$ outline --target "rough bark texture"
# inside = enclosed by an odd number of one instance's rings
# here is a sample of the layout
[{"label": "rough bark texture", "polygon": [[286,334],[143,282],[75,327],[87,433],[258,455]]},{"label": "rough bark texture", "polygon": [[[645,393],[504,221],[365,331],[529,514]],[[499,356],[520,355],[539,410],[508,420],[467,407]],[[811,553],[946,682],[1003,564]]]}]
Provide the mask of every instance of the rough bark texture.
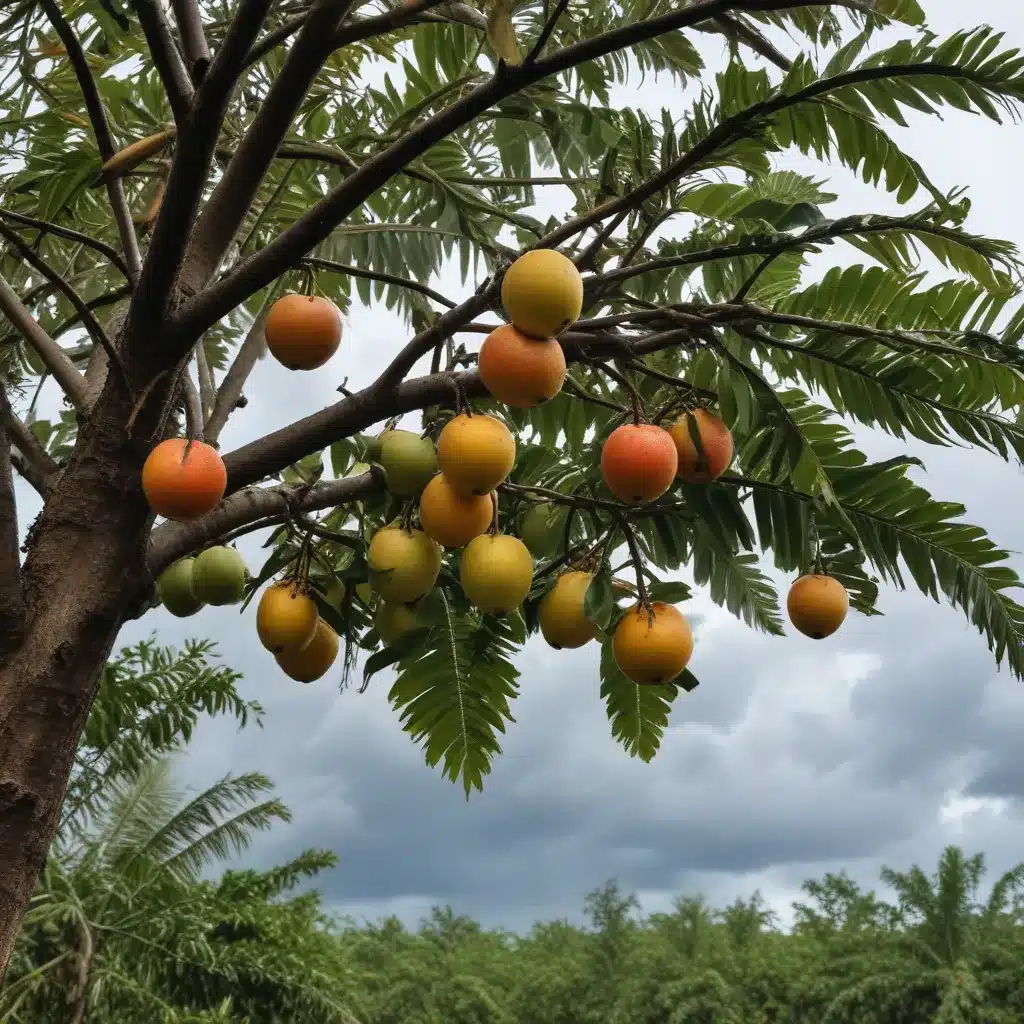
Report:
[{"label": "rough bark texture", "polygon": [[146,538],[153,519],[140,486],[141,467],[149,448],[145,430],[154,430],[160,412],[149,413],[130,439],[123,426],[131,412],[123,391],[110,379],[96,408],[103,413],[82,425],[73,457],[51,492],[47,505],[30,531],[23,574],[26,614],[23,642],[0,671],[0,906],[0,979],[11,954],[22,919],[55,831],[75,751],[103,666],[115,642],[125,611],[147,591]]}]

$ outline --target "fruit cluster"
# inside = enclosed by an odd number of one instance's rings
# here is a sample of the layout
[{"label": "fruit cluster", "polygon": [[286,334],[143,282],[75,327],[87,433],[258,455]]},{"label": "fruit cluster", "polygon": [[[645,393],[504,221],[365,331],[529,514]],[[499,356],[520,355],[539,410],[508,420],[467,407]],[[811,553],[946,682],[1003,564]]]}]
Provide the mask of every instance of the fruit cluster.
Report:
[{"label": "fruit cluster", "polygon": [[[533,505],[519,521],[520,538],[500,531],[497,489],[508,478],[516,459],[516,441],[501,419],[469,410],[460,397],[461,410],[445,424],[436,441],[402,429],[387,429],[369,445],[366,458],[382,467],[390,493],[409,502],[401,523],[376,530],[367,550],[369,585],[378,597],[373,626],[387,645],[423,625],[421,604],[434,587],[441,572],[443,549],[461,549],[459,578],[466,597],[484,613],[505,615],[523,603],[533,584],[533,559],[546,544],[560,510]],[[513,408],[532,408],[557,396],[567,375],[565,357],[557,336],[576,321],[582,311],[583,283],[575,264],[557,251],[540,249],[521,255],[504,274],[500,299],[511,322],[492,330],[481,346],[477,363],[482,381],[494,399]],[[678,480],[690,485],[710,483],[727,471],[735,453],[732,434],[721,418],[704,407],[684,408],[667,428],[644,421],[638,399],[633,405],[633,420],[614,429],[601,447],[600,474],[611,493],[627,506],[656,501]],[[287,675],[308,683],[323,676],[338,657],[339,635],[321,618],[309,584],[306,570],[272,584],[263,594],[257,610],[257,635]],[[687,619],[674,605],[648,600],[641,585],[640,600],[619,617],[612,632],[612,653],[621,672],[636,684],[668,683],[683,673],[693,652],[693,635]],[[142,485],[154,513],[186,522],[209,513],[223,497],[228,479],[218,452],[202,442],[175,438],[155,446],[144,466]],[[269,350],[281,364],[295,371],[323,366],[336,353],[341,337],[341,317],[335,305],[322,297],[288,294],[273,304],[264,325]],[[206,604],[233,604],[243,599],[247,574],[243,560],[232,547],[214,547],[173,564],[159,579],[160,599],[173,615],[192,615]],[[581,647],[598,637],[599,628],[586,613],[587,594],[596,575],[585,559],[561,574],[539,603],[539,627],[546,642],[555,649]],[[848,613],[848,594],[838,581],[818,571],[796,579],[786,600],[790,620],[801,633],[819,639],[834,633]],[[412,526],[412,503],[418,498],[419,529]]]}]

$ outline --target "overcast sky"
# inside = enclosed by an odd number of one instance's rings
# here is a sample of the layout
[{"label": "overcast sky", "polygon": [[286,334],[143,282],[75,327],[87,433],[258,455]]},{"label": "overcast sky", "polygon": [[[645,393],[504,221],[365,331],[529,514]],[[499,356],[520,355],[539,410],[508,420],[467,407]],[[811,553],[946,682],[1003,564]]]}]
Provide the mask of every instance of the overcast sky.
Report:
[{"label": "overcast sky", "polygon": [[[678,701],[660,753],[650,766],[631,758],[612,740],[598,690],[598,646],[558,653],[534,639],[520,655],[521,688],[511,728],[484,792],[466,802],[460,789],[429,768],[386,704],[390,674],[375,677],[367,694],[343,693],[328,679],[307,687],[287,681],[255,638],[254,610],[210,609],[182,622],[161,611],[125,628],[122,644],[156,631],[166,644],[197,635],[217,638],[224,659],[243,674],[242,693],[266,706],[266,727],[239,733],[216,722],[200,728],[181,773],[192,784],[203,785],[229,771],[262,770],[274,779],[295,820],[258,840],[247,860],[263,867],[313,846],[334,849],[341,864],[320,883],[332,907],[360,918],[396,913],[412,923],[433,904],[447,903],[490,924],[523,929],[537,918],[578,917],[585,893],[612,876],[639,894],[646,911],[666,908],[675,893],[700,890],[719,903],[758,888],[785,918],[802,879],[846,866],[856,878],[874,886],[880,864],[932,866],[945,843],[985,851],[995,871],[1024,859],[1024,756],[1024,688],[995,667],[984,641],[957,611],[919,596],[883,590],[879,619],[852,615],[831,642],[757,635],[699,595],[685,610],[704,615],[691,666],[703,685]],[[996,124],[946,109],[943,120],[918,116],[898,138],[943,189],[967,185],[974,205],[969,228],[1024,243],[1019,171],[1024,150],[1024,128]],[[315,374],[290,374],[270,360],[260,364],[248,389],[250,403],[223,434],[225,451],[331,402],[343,377],[360,387],[407,338],[408,330],[385,310],[353,307],[341,349],[328,368]],[[915,446],[929,468],[923,482],[938,496],[966,502],[970,516],[1010,550],[1024,547],[1021,470],[985,453]],[[1009,44],[1024,45],[1024,9],[1005,0],[926,0],[933,28],[942,35],[983,21],[1005,30]],[[885,212],[895,205],[842,170],[786,156],[779,165],[829,178],[843,198],[830,213]],[[668,81],[651,82],[616,99],[682,115],[689,99]],[[869,453],[882,458],[902,448],[892,438],[872,434]],[[471,290],[453,273],[442,278],[442,291],[459,298]],[[698,43],[712,64],[722,59],[719,44],[701,36]],[[39,504],[22,492],[23,528]],[[263,561],[254,541],[244,548],[254,568]],[[833,254],[849,264],[863,259],[849,247]]]}]

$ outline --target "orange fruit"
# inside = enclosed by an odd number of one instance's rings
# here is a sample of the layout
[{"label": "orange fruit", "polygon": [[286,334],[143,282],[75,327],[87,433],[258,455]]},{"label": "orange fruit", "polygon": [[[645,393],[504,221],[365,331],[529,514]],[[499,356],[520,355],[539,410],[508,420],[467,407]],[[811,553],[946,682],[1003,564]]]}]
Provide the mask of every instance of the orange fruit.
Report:
[{"label": "orange fruit", "polygon": [[[672,425],[669,431],[677,449],[678,459],[677,477],[689,483],[705,483],[715,479],[727,469],[732,460],[734,449],[733,437],[723,420],[712,412],[702,409],[695,409],[683,413]],[[695,420],[704,454],[698,451],[691,435],[690,416]]]},{"label": "orange fruit", "polygon": [[342,333],[340,312],[333,302],[319,296],[309,296],[292,293],[281,297],[272,306],[266,318],[264,328],[267,346],[272,355],[286,368],[294,370],[312,370],[324,365],[338,349]]},{"label": "orange fruit", "polygon": [[489,334],[481,346],[478,357],[478,369],[484,385],[495,399],[507,405],[519,408],[531,408],[556,396],[560,391],[566,375],[566,363],[561,345],[553,339],[539,340],[522,333],[510,324],[504,324]]},{"label": "orange fruit", "polygon": [[514,464],[516,452],[515,441],[505,424],[493,417],[480,414],[460,414],[449,421],[441,431],[437,448],[438,465],[454,489],[466,495],[486,495],[496,488],[509,474]]},{"label": "orange fruit", "polygon": [[647,609],[638,604],[629,609],[616,627],[612,642],[615,662],[626,677],[635,683],[644,685],[669,683],[686,668],[693,651],[692,631],[687,619],[675,606],[661,602],[653,602],[650,617]]},{"label": "orange fruit", "polygon": [[315,602],[294,581],[286,580],[272,584],[262,595],[257,610],[256,624],[258,637],[265,648],[275,654],[290,650],[300,650],[310,643],[316,634],[319,615]]},{"label": "orange fruit", "polygon": [[577,571],[569,571],[559,577],[555,585],[542,599],[539,609],[539,623],[542,635],[548,644],[555,648],[575,649],[583,646],[597,636],[598,626],[586,618],[584,607],[586,594],[594,577],[592,573]]},{"label": "orange fruit", "polygon": [[282,670],[292,679],[300,682],[307,683],[320,679],[331,667],[337,658],[339,647],[339,637],[333,628],[322,619],[318,619],[313,637],[304,648],[286,650],[275,655],[275,659]]},{"label": "orange fruit", "polygon": [[198,519],[213,510],[223,497],[227,484],[227,476],[223,461],[215,449],[200,441],[189,442],[183,438],[172,438],[161,442],[151,451],[144,464],[142,472],[142,486],[148,502],[155,513],[171,520],[186,521]]},{"label": "orange fruit", "polygon": [[437,473],[422,492],[420,504],[420,518],[423,531],[435,541],[447,548],[462,548],[474,538],[486,532],[493,519],[493,495],[464,495],[454,489],[443,473]]},{"label": "orange fruit", "polygon": [[666,492],[672,484],[678,467],[678,457],[675,444],[668,432],[652,424],[624,424],[613,431],[604,444],[601,455],[601,471],[607,486],[621,500],[631,504],[652,501]]},{"label": "orange fruit", "polygon": [[849,596],[842,584],[832,577],[822,574],[808,574],[797,578],[791,586],[787,598],[787,611],[791,622],[798,631],[814,639],[822,639],[835,633],[844,621],[849,609]]}]

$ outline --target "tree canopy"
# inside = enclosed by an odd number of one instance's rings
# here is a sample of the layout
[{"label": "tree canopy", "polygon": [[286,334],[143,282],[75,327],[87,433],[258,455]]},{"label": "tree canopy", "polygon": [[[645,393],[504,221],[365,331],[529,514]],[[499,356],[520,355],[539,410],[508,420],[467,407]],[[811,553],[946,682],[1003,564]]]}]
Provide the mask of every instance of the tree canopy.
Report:
[{"label": "tree canopy", "polygon": [[[514,712],[517,652],[538,626],[541,602],[566,567],[593,573],[582,608],[599,633],[601,690],[614,736],[635,756],[656,754],[672,704],[700,678],[699,656],[687,669],[682,619],[669,671],[638,687],[611,639],[636,607],[681,604],[692,593],[680,570],[753,628],[783,634],[785,617],[761,557],[788,575],[828,573],[858,614],[881,613],[880,587],[912,585],[959,608],[1015,677],[1024,672],[1023,613],[1007,552],[918,482],[912,455],[872,463],[856,444],[856,425],[936,445],[968,444],[1018,464],[1023,453],[1019,250],[971,231],[967,193],[931,176],[889,130],[952,109],[1000,121],[1016,117],[1024,94],[1024,57],[987,25],[937,38],[917,0],[704,0],[687,3],[449,3],[353,4],[135,0],[22,0],[0,13],[0,149],[7,173],[0,190],[0,309],[5,316],[2,466],[21,474],[45,499],[20,561],[12,486],[6,486],[0,559],[0,781],[0,910],[20,915],[44,855],[101,667],[123,622],[154,605],[153,579],[181,559],[252,530],[272,530],[270,560],[253,570],[248,597],[282,575],[311,590],[318,618],[345,647],[338,678],[347,680],[363,650],[363,680],[394,666],[390,699],[406,731],[467,794],[481,786]],[[449,545],[413,625],[383,640],[378,605],[359,584],[384,592],[367,548],[385,525],[417,523],[418,495],[400,492],[373,439],[414,412],[429,442],[463,411],[497,416],[514,440],[514,462],[495,489],[494,527],[515,538],[530,508],[549,510],[524,593],[498,616],[469,584],[459,545]],[[377,303],[403,316],[411,339],[382,349],[376,379],[328,406],[223,455],[224,497],[205,516],[155,525],[141,471],[159,441],[180,434],[216,446],[267,343],[266,311],[287,291],[325,296],[351,317]],[[479,344],[509,313],[502,281],[520,253],[555,250],[571,261],[583,295],[556,344],[569,369],[555,398],[529,409],[494,400],[477,369]],[[640,504],[617,497],[602,457],[613,430],[645,420],[680,430],[673,444],[706,456],[694,409],[720,413],[735,455],[710,483],[683,478]],[[831,216],[827,180],[784,167],[789,152],[848,167],[899,205],[901,213]],[[665,110],[618,99],[640,73],[667,85]],[[35,397],[47,379],[60,386],[67,407],[44,419]],[[729,60],[709,73],[698,39],[725,41]],[[457,258],[463,294],[442,295],[435,278]],[[557,215],[538,215],[537,195],[556,188],[565,201]],[[835,245],[847,258],[822,276],[814,257]]]}]

